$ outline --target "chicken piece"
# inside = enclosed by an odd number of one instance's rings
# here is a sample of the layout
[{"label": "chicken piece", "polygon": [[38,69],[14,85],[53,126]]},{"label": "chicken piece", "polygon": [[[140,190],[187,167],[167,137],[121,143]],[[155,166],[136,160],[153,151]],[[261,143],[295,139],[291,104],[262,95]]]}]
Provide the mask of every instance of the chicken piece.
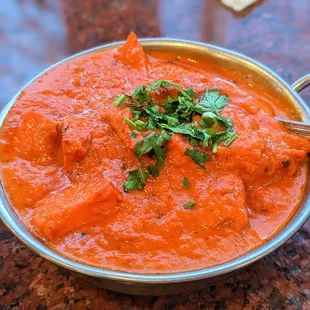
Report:
[{"label": "chicken piece", "polygon": [[89,125],[85,121],[85,119],[74,116],[69,116],[64,118],[63,132],[62,139],[62,147],[64,159],[64,169],[67,171],[77,162],[81,161],[85,156],[91,141],[91,129]]},{"label": "chicken piece", "polygon": [[15,208],[19,210],[26,208],[34,208],[37,202],[45,197],[51,192],[62,187],[66,183],[66,179],[62,179],[61,168],[55,165],[42,169],[42,165],[32,165],[29,161],[23,160],[19,160],[3,165],[3,181],[5,185],[7,194],[8,194]]},{"label": "chicken piece", "polygon": [[244,228],[248,223],[248,217],[245,200],[246,200],[246,196],[244,184],[239,176],[235,174],[214,173],[198,182],[195,187],[197,205],[198,219],[200,225],[204,228],[210,230],[216,228],[221,225],[229,224],[239,228]]},{"label": "chicken piece", "polygon": [[38,234],[50,241],[63,236],[87,224],[94,222],[102,216],[106,216],[110,213],[116,211],[121,202],[121,197],[119,192],[109,180],[101,177],[94,181],[86,183],[81,183],[67,187],[64,190],[53,193],[41,201],[37,203],[37,207],[32,217],[31,223]]},{"label": "chicken piece", "polygon": [[107,150],[106,151],[106,157],[110,157],[112,159],[117,157],[123,160],[128,161],[135,163],[139,163],[137,159],[134,155],[134,150],[135,144],[137,139],[133,139],[130,137],[131,133],[131,129],[128,124],[124,120],[125,118],[129,118],[132,116],[128,110],[124,110],[117,114],[111,112],[107,112],[102,114],[101,118],[103,122],[107,123],[112,131],[111,135],[113,135],[113,142],[106,145]]},{"label": "chicken piece", "polygon": [[17,131],[17,135],[19,143],[19,148],[20,156],[25,159],[28,160],[43,164],[49,164],[57,161],[59,148],[59,135],[57,129],[57,122],[50,119],[37,112],[33,111],[29,111],[24,114],[21,119],[20,126]]},{"label": "chicken piece", "polygon": [[[248,215],[246,205],[246,196],[244,184],[239,176],[235,174],[220,173],[214,171],[210,174],[206,173],[205,177],[199,178],[197,182],[193,178],[190,184],[194,188],[191,188],[185,192],[175,190],[169,191],[170,197],[166,204],[174,207],[170,210],[166,210],[162,208],[161,210],[165,211],[158,222],[158,234],[167,238],[172,234],[179,236],[183,233],[191,233],[195,232],[205,236],[206,231],[212,231],[217,229],[221,229],[222,226],[240,229],[246,228],[248,224]],[[189,209],[185,209],[184,205],[193,199],[197,203]]]},{"label": "chicken piece", "polygon": [[306,161],[308,153],[310,149],[310,142],[305,138],[295,136],[285,132],[274,132],[264,131],[252,132],[240,132],[236,140],[228,147],[220,146],[216,155],[217,159],[217,164],[219,168],[229,171],[239,171],[242,178],[245,182],[250,182],[254,181],[258,178],[262,178],[269,176],[294,175],[299,167]]},{"label": "chicken piece", "polygon": [[135,68],[147,68],[148,66],[148,61],[142,47],[138,41],[137,37],[136,36],[133,32],[131,32],[128,37],[125,43],[116,50],[114,54],[115,59],[116,59],[123,63],[127,65],[129,65]]}]

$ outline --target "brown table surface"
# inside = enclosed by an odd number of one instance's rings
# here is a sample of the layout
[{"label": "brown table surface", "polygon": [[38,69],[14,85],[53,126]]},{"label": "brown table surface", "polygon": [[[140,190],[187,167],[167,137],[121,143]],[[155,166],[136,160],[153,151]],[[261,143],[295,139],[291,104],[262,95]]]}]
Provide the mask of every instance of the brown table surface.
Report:
[{"label": "brown table surface", "polygon": [[[125,39],[130,31],[135,31],[139,37],[170,37],[197,40],[211,43],[238,51],[264,63],[290,83],[310,71],[310,0],[270,0],[260,1],[255,5],[241,13],[236,14],[222,5],[219,0],[17,0],[0,0],[0,110],[13,95],[31,78],[42,70],[62,58],[84,49],[108,42]],[[0,223],[0,309],[264,309],[310,309],[310,220],[290,241],[278,250],[243,270],[236,276],[232,277],[221,283],[196,292],[176,296],[158,297],[144,297],[124,295],[97,288],[87,282],[43,259],[29,250],[20,242]],[[303,96],[310,104],[310,90],[303,92]]]}]

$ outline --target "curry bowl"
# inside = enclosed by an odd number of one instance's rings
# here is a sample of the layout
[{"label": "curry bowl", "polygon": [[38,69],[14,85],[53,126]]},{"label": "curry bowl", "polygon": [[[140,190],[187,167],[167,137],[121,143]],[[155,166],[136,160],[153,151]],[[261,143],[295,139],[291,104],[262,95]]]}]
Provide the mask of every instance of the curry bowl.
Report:
[{"label": "curry bowl", "polygon": [[[295,213],[284,226],[284,227],[264,243],[250,252],[222,264],[198,270],[174,273],[156,274],[146,274],[108,270],[80,263],[65,257],[54,251],[48,247],[31,233],[22,222],[11,205],[3,186],[3,182],[1,179],[0,200],[0,215],[2,220],[12,233],[28,247],[39,255],[56,264],[84,276],[96,277],[91,280],[108,289],[128,294],[147,295],[156,295],[175,294],[202,288],[209,284],[227,277],[232,273],[252,263],[273,251],[294,235],[310,216],[310,196],[309,171],[308,169],[306,188],[300,204]],[[261,64],[247,57],[232,51],[207,44],[190,41],[158,38],[160,39],[144,39],[140,41],[145,51],[172,51],[176,53],[190,55],[194,59],[212,62],[214,67],[224,67],[230,72],[246,77],[249,85],[258,85],[274,98],[285,103],[294,110],[300,119],[306,122],[310,122],[310,111],[308,107],[298,94],[298,92],[310,85],[310,75],[305,76],[290,86],[276,74]],[[44,71],[27,84],[8,104],[1,113],[0,122],[1,126],[10,109],[22,91],[50,69],[76,57],[92,52],[113,49],[120,46],[123,42],[116,42],[91,49],[67,58]]]}]

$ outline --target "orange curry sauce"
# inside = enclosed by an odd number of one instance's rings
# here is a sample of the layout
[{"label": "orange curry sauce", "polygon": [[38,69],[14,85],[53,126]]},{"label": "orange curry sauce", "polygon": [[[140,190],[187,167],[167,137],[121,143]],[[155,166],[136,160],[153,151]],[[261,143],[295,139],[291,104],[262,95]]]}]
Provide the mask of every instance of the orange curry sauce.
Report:
[{"label": "orange curry sauce", "polygon": [[[125,44],[117,50],[96,51],[70,60],[50,70],[30,85],[18,98],[5,120],[1,130],[1,176],[7,195],[23,222],[52,249],[76,261],[109,269],[135,272],[164,273],[192,270],[222,263],[237,257],[262,244],[284,225],[294,212],[302,196],[306,180],[306,163],[310,145],[308,140],[289,133],[273,118],[275,114],[285,117],[296,117],[291,110],[240,78],[236,81],[224,68],[215,68],[209,63],[199,62],[168,52],[145,53],[132,33]],[[123,118],[131,118],[130,109],[123,105],[116,107],[113,100],[121,94],[129,93],[137,87],[160,79],[172,80],[185,88],[190,87],[202,95],[206,88],[218,88],[231,100],[221,113],[226,117],[232,118],[238,138],[228,147],[221,145],[213,156],[209,148],[203,150],[211,157],[204,170],[183,152],[190,145],[182,135],[174,134],[167,146],[168,152],[159,177],[150,177],[143,191],[124,192],[123,187],[129,172],[139,167],[139,162],[132,152],[143,132],[132,138],[130,128]],[[185,210],[183,204],[195,199],[197,205]],[[189,180],[189,189],[183,187],[184,176]]]}]

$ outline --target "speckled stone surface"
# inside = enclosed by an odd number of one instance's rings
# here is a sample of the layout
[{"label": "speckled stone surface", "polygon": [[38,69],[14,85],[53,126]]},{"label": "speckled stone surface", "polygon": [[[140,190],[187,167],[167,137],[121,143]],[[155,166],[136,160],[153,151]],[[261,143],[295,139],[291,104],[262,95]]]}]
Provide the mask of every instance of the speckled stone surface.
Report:
[{"label": "speckled stone surface", "polygon": [[[267,65],[290,83],[310,71],[310,0],[270,0],[260,1],[242,13],[235,14],[220,4],[219,0],[51,0],[0,0],[0,109],[32,77],[48,66],[64,57],[81,50],[107,42],[125,39],[130,31],[135,31],[139,37],[151,37],[162,36],[197,40],[223,46],[241,52],[258,60]],[[310,221],[289,241],[278,250],[223,282],[199,291],[181,295],[162,297],[144,297],[124,295],[97,288],[83,279],[44,260],[29,250],[10,233],[4,226],[0,223],[0,309],[183,309],[310,309]],[[310,104],[310,90],[303,92],[303,96]]]}]

